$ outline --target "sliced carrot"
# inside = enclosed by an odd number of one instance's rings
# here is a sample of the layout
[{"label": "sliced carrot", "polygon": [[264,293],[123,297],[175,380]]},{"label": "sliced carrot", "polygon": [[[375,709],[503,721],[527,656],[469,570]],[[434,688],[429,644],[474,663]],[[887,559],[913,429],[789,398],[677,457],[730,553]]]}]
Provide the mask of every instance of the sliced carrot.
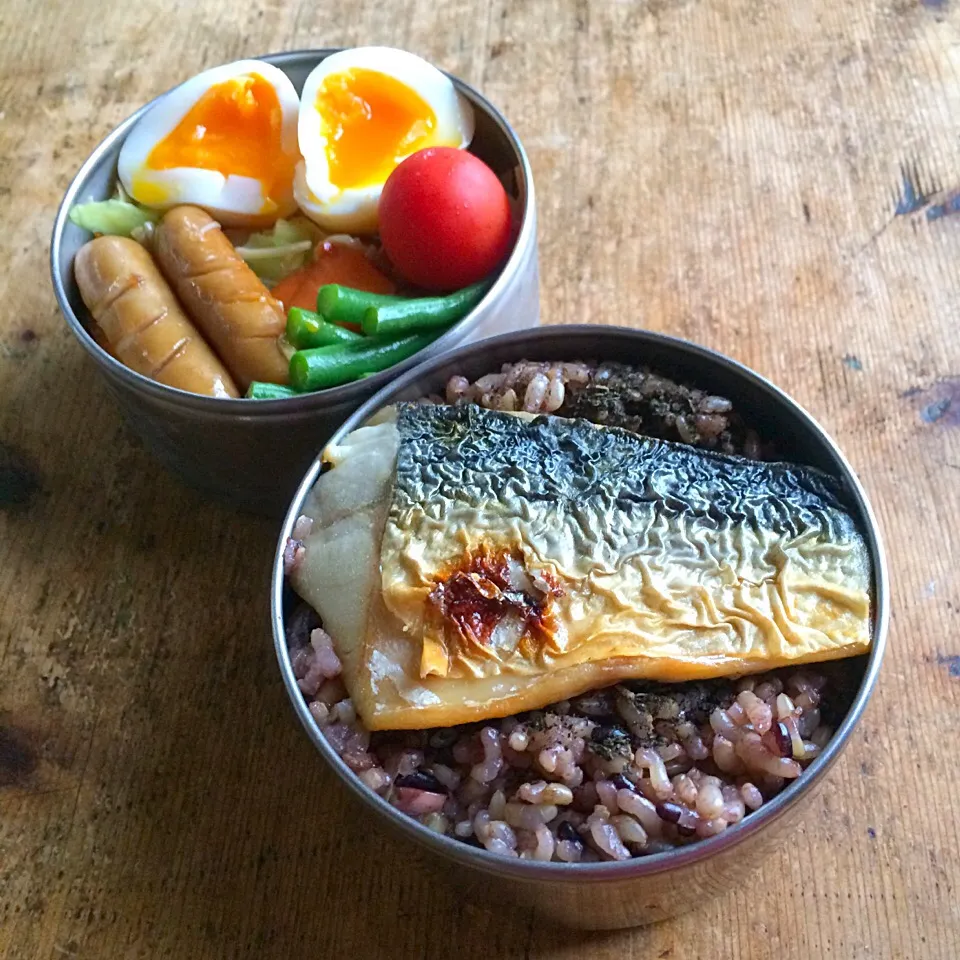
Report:
[{"label": "sliced carrot", "polygon": [[337,284],[373,293],[390,294],[395,293],[395,285],[360,250],[341,244],[324,242],[317,247],[314,260],[285,278],[273,287],[270,293],[282,303],[286,311],[295,306],[316,311],[317,293],[322,285]]}]

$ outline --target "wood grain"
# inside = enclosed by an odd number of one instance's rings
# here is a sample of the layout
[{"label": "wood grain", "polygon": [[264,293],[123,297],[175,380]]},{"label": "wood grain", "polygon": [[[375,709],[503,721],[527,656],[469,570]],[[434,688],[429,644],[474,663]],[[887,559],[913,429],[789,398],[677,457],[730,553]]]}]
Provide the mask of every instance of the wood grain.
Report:
[{"label": "wood grain", "polygon": [[[953,754],[960,728],[960,307],[960,219],[894,215],[904,165],[943,190],[960,187],[960,9],[955,0],[768,0],[524,0],[297,2],[0,0],[0,582],[0,958],[416,957],[505,958],[909,958],[953,960],[960,954],[960,776]],[[540,201],[544,317],[550,322],[626,323],[681,334],[738,357],[789,390],[836,436],[873,495],[889,548],[894,588],[891,647],[878,692],[856,737],[787,850],[761,865],[753,882],[687,916],[650,928],[604,935],[556,932],[536,922],[491,921],[482,904],[461,903],[367,825],[322,768],[286,704],[268,644],[265,597],[275,526],[202,501],[159,470],[133,440],[56,310],[47,274],[47,240],[58,198],[81,161],[110,127],[152,96],[206,66],[275,49],[383,42],[413,49],[479,86],[510,118],[529,149]]]}]

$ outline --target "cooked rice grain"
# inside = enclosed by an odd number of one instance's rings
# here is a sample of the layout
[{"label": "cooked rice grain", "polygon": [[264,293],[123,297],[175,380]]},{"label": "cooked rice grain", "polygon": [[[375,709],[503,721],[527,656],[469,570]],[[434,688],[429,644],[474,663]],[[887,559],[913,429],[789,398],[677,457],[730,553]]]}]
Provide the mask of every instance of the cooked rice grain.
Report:
[{"label": "cooked rice grain", "polygon": [[[602,699],[597,695],[522,715],[455,728],[368,734],[333,673],[340,670],[326,633],[314,627],[306,644],[301,629],[291,632],[291,658],[312,714],[329,742],[366,786],[427,827],[509,857],[568,862],[622,860],[717,835],[771,799],[815,757],[832,732],[818,721],[814,740],[801,740],[801,757],[787,734],[788,756],[784,756],[772,732],[789,723],[799,733],[807,711],[816,712],[827,688],[825,676],[788,668],[758,677],[738,691],[722,681],[696,685],[622,684]],[[311,695],[319,675],[342,697],[330,704]],[[627,701],[635,705],[638,734],[627,731],[617,705]],[[648,735],[646,708],[673,718],[657,722],[656,733]],[[807,694],[801,707],[781,690]],[[290,621],[297,627],[306,615],[299,611]]]}]

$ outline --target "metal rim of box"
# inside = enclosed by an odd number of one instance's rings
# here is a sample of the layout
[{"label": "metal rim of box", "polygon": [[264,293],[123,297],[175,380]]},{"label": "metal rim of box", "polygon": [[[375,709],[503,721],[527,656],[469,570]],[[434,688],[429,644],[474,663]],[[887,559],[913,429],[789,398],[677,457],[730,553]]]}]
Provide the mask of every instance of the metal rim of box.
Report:
[{"label": "metal rim of box", "polygon": [[805,426],[810,434],[829,452],[856,505],[873,566],[874,588],[874,635],[864,674],[853,702],[824,751],[778,795],[721,834],[669,851],[624,861],[581,864],[512,859],[493,854],[431,831],[406,815],[367,788],[332,749],[313,720],[296,683],[286,645],[283,603],[284,591],[283,550],[305,500],[319,474],[322,462],[318,456],[300,485],[284,520],[274,561],[271,595],[271,615],[274,645],[286,691],[306,733],[325,760],[354,794],[393,828],[444,859],[487,873],[516,880],[585,883],[628,879],[656,874],[699,863],[756,835],[817,787],[846,746],[876,685],[886,644],[890,611],[887,563],[876,519],[861,483],[834,441],[807,411],[772,383],[736,361],[708,348],[663,334],[618,327],[575,325],[513,332],[462,347],[421,364],[377,393],[347,418],[329,442],[334,444],[418,381],[426,381],[480,350],[494,353],[502,347],[516,347],[515,360],[523,358],[526,347],[548,354],[550,341],[583,341],[586,354],[589,342],[603,338],[629,345],[645,344],[716,364],[768,395]]}]

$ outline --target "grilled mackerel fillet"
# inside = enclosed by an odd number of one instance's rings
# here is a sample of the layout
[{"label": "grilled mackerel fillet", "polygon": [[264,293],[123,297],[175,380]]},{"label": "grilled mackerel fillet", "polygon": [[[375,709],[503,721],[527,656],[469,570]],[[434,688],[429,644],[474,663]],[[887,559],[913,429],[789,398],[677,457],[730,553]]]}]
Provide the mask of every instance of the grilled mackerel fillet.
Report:
[{"label": "grilled mackerel fillet", "polygon": [[317,609],[343,663],[343,677],[356,708],[369,729],[427,728],[498,717],[536,708],[630,677],[674,682],[753,672],[864,653],[871,644],[870,565],[864,542],[844,504],[839,482],[813,468],[712,453],[574,419],[501,413],[474,406],[400,405],[323,453],[330,468],[316,483],[304,511],[314,522],[293,580],[296,590]]}]

